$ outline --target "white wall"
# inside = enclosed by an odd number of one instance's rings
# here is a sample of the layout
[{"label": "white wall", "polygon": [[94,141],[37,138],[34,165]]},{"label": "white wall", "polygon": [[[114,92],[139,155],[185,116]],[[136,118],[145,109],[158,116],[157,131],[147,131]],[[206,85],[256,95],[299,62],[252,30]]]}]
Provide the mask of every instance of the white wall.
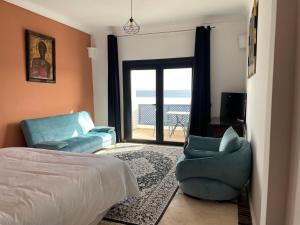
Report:
[{"label": "white wall", "polygon": [[113,32],[110,28],[104,28],[100,30],[91,35],[91,45],[97,48],[95,58],[92,59],[93,83],[94,102],[95,120],[95,124],[100,125],[107,125],[108,121],[108,79],[107,75],[108,71],[107,55],[107,35]]},{"label": "white wall", "polygon": [[286,208],[288,192],[289,167],[290,153],[291,120],[292,98],[293,90],[292,86],[294,74],[295,54],[295,30],[296,26],[295,1],[273,0],[266,0],[264,1],[259,1],[258,41],[257,58],[257,73],[252,78],[248,79],[247,85],[248,99],[247,122],[247,128],[253,151],[253,173],[250,198],[254,225],[285,225],[287,209]]},{"label": "white wall", "polygon": [[[246,49],[239,49],[238,37],[247,32],[246,20],[240,18],[230,22],[216,22],[211,34],[211,75],[212,97],[212,116],[219,117],[221,92],[225,91],[240,92],[245,92],[246,86],[245,76],[246,66]],[[194,55],[195,35],[195,31],[183,32],[140,36],[118,37],[120,74],[120,84],[122,90],[122,60],[128,60],[159,59],[166,58],[189,57]],[[107,124],[107,60],[104,54],[93,60],[94,76],[94,91],[95,107],[96,123]],[[107,51],[106,38],[106,32],[92,34],[92,43],[101,51]],[[203,24],[200,22],[178,27],[171,26],[164,26],[157,28],[144,28],[143,33],[148,32],[195,28],[198,25]],[[120,30],[115,30],[115,34],[120,34]]]},{"label": "white wall", "polygon": [[253,154],[253,170],[251,187],[250,192],[250,205],[252,213],[253,225],[261,225],[265,224],[267,203],[267,193],[269,158],[270,121],[271,98],[273,71],[273,66],[275,27],[276,8],[273,4],[273,1],[259,1],[259,7],[257,47],[257,55],[256,74],[247,80],[247,131],[248,139],[251,143]]},{"label": "white wall", "polygon": [[247,24],[243,21],[238,22],[225,23],[217,24],[215,29],[212,30],[211,37],[211,74],[212,116],[215,117],[219,117],[220,113],[221,95],[222,92],[246,92],[246,78],[245,74],[247,63],[246,48],[242,49],[239,47],[238,40],[239,35],[247,33]]},{"label": "white wall", "polygon": [[[226,91],[241,92],[245,92],[246,50],[244,49],[240,49],[238,43],[238,38],[240,34],[245,34],[247,29],[245,21],[236,21],[238,22],[218,23],[211,33],[211,79],[212,111],[212,117],[219,117],[220,108],[221,92]],[[122,61],[127,60],[156,59],[183,57],[189,57],[194,55],[195,35],[195,31],[185,31],[187,32],[160,34],[143,36],[122,37],[118,39],[119,49],[120,73],[122,76]],[[195,25],[188,28],[194,28],[197,26]],[[230,51],[230,57],[227,56]]]},{"label": "white wall", "polygon": [[293,86],[295,71],[296,27],[297,29],[296,20],[296,4],[298,0],[292,0],[288,1],[282,0],[277,0],[276,24],[275,47],[274,56],[273,83],[271,117],[270,150],[268,184],[268,194],[266,224],[271,225],[278,225],[285,224],[285,219],[287,211],[286,208],[288,193],[288,187],[290,159],[291,139],[292,109],[293,104],[292,100],[293,92]]}]

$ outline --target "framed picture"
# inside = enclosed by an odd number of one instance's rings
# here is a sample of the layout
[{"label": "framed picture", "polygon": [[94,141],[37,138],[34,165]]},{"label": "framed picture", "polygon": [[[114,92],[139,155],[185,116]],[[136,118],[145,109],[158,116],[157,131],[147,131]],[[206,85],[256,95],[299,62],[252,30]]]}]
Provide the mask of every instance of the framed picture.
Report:
[{"label": "framed picture", "polygon": [[256,67],[257,47],[257,36],[258,16],[258,5],[256,1],[257,0],[254,0],[254,3],[250,20],[249,28],[248,55],[248,79],[256,73]]},{"label": "framed picture", "polygon": [[35,82],[56,83],[55,66],[55,39],[51,37],[41,34],[28,30],[25,31],[26,47],[26,80]]}]

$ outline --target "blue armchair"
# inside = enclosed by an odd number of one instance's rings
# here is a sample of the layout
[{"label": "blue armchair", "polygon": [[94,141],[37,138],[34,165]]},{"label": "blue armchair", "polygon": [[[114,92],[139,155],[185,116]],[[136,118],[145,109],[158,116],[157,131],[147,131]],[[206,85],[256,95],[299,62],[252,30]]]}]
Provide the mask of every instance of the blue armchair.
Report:
[{"label": "blue armchair", "polygon": [[179,159],[176,170],[176,177],[179,182],[179,185],[182,191],[188,195],[202,199],[213,200],[231,200],[237,198],[241,190],[248,182],[250,178],[252,157],[251,148],[249,142],[243,138],[239,137],[231,127],[225,133],[222,139],[216,138],[194,136],[190,135],[184,149],[184,155]]}]

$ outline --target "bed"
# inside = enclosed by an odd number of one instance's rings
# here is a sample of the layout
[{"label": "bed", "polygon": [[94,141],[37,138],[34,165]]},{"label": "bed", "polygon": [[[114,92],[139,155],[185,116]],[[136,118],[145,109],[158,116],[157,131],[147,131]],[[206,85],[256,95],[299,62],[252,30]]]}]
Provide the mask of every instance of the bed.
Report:
[{"label": "bed", "polygon": [[25,148],[2,148],[0,151],[0,225],[86,225],[97,224],[111,206],[129,197],[138,195],[139,193],[136,179],[126,163],[118,159],[107,156],[84,153],[84,154],[55,151],[49,150]]}]

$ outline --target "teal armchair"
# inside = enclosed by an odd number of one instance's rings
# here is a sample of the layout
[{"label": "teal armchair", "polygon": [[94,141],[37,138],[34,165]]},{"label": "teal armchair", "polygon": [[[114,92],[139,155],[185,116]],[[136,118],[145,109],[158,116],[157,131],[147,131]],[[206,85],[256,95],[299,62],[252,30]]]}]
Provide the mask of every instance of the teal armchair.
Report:
[{"label": "teal armchair", "polygon": [[229,128],[222,139],[205,137],[190,136],[184,148],[184,153],[178,162],[176,170],[176,177],[179,183],[181,190],[188,195],[202,199],[213,200],[231,200],[237,198],[243,188],[249,181],[251,173],[251,167],[252,155],[249,142],[243,138],[238,137],[233,129]]}]

